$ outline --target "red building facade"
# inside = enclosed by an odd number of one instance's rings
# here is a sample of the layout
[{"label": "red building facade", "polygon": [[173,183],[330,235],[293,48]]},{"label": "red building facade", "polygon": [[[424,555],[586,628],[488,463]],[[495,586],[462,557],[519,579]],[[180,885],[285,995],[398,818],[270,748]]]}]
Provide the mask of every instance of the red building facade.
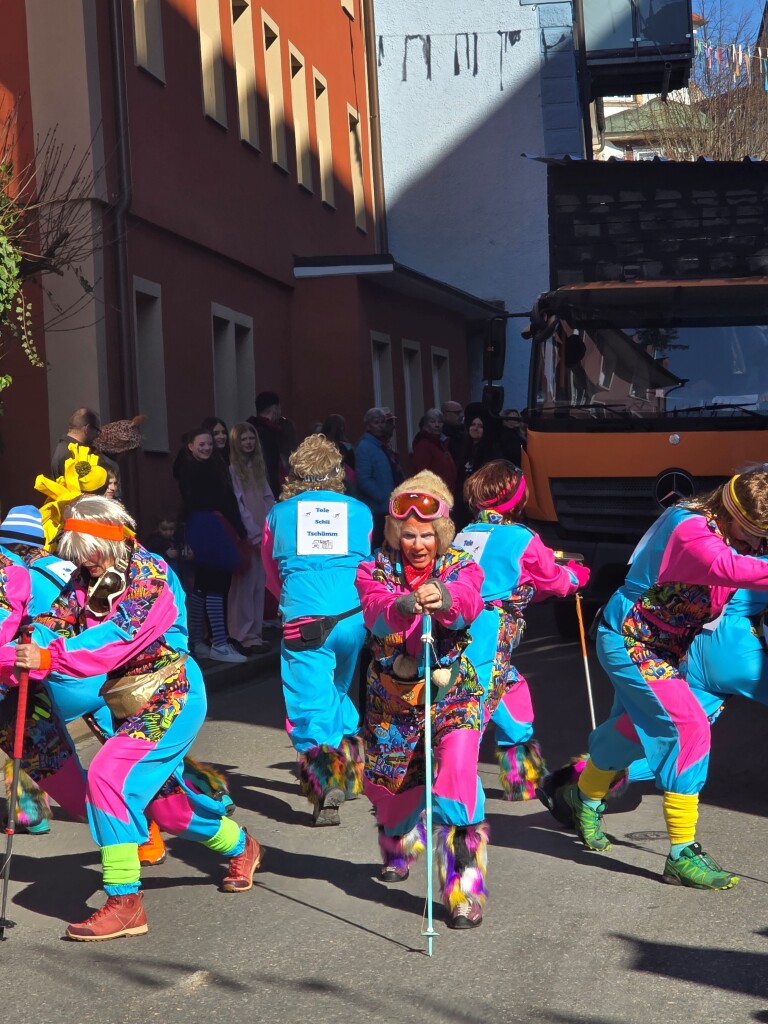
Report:
[{"label": "red building facade", "polygon": [[[170,466],[185,432],[213,413],[231,424],[252,414],[257,391],[276,390],[300,437],[332,411],[345,414],[352,441],[361,433],[363,412],[378,401],[399,413],[401,451],[420,410],[447,398],[467,397],[466,319],[484,314],[436,288],[418,285],[358,272],[380,246],[369,108],[374,83],[367,58],[366,27],[371,24],[360,0],[86,0],[61,6],[0,0],[0,104],[19,104],[19,146],[26,151],[54,125],[60,143],[84,155],[93,183],[84,202],[93,225],[94,248],[74,274],[48,279],[36,304],[39,344],[49,368],[36,371],[11,356],[16,380],[7,397],[0,471],[1,504],[32,500],[30,487],[72,410],[84,404],[98,409],[103,421],[144,413],[145,448],[126,468],[128,498],[145,525],[178,501]],[[319,261],[342,254],[351,267],[348,276],[304,278],[295,271],[296,257]],[[54,330],[46,327],[74,302],[76,311]]]}]

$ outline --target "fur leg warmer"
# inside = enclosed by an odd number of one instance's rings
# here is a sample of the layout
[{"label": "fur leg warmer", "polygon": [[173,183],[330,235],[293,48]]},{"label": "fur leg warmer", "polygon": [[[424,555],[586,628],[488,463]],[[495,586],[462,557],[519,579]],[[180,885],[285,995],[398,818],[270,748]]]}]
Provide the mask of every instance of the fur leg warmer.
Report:
[{"label": "fur leg warmer", "polygon": [[340,790],[343,794],[346,788],[347,760],[344,751],[325,745],[319,745],[298,754],[298,773],[301,792],[313,805],[320,803],[325,795],[331,790]]},{"label": "fur leg warmer", "polygon": [[497,748],[496,755],[499,766],[499,776],[506,801],[521,801],[533,799],[536,795],[536,788],[547,772],[546,765],[541,753],[541,749],[537,739],[533,739],[504,748]]},{"label": "fur leg warmer", "polygon": [[205,795],[220,802],[224,806],[226,815],[231,815],[235,809],[234,802],[230,794],[227,780],[224,774],[207,763],[198,761],[187,754],[184,758],[183,774],[185,781]]},{"label": "fur leg warmer", "polygon": [[404,871],[426,850],[426,833],[423,815],[408,833],[401,835],[387,835],[382,827],[378,826],[378,839],[384,868],[393,868]]},{"label": "fur leg warmer", "polygon": [[486,876],[489,829],[487,822],[468,826],[454,826],[440,825],[435,829],[436,855],[442,902],[451,911],[462,902],[477,903],[483,908],[488,894],[485,882]]},{"label": "fur leg warmer", "polygon": [[[39,788],[26,772],[22,769],[19,773],[17,788],[16,824],[28,829],[38,827],[51,818],[51,811],[47,795]],[[13,777],[13,761],[7,760],[5,767],[5,781],[7,798],[10,802]]]},{"label": "fur leg warmer", "polygon": [[345,797],[347,801],[355,799],[363,792],[363,779],[365,760],[363,741],[359,736],[344,737],[340,751],[345,755],[347,762],[346,766]]}]

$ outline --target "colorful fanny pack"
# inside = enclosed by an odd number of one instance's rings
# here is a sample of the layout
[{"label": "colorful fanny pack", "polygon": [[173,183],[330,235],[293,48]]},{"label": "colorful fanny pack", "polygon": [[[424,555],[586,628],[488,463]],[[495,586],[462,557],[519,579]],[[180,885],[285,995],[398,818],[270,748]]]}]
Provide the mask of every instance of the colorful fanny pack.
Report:
[{"label": "colorful fanny pack", "polygon": [[322,616],[306,616],[286,621],[283,625],[283,642],[288,651],[300,651],[319,648],[326,640],[337,623],[360,612],[362,606],[358,606],[338,615]]},{"label": "colorful fanny pack", "polygon": [[115,719],[123,720],[139,713],[149,702],[154,695],[173,675],[177,674],[188,658],[184,653],[176,660],[152,672],[121,676],[114,679],[108,679],[99,692]]}]

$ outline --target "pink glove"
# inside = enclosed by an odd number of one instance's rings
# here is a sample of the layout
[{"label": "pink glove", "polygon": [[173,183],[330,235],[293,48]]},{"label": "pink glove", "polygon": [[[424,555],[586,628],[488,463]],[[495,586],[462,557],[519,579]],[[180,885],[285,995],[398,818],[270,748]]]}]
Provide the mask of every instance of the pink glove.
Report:
[{"label": "pink glove", "polygon": [[579,589],[583,589],[589,581],[590,575],[590,571],[588,567],[571,560],[565,566],[576,578]]}]

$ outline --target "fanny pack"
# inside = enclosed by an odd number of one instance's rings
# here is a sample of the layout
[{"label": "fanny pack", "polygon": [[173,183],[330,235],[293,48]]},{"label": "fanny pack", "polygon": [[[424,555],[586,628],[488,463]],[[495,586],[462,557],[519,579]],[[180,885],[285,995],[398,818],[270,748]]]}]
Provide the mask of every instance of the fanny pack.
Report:
[{"label": "fanny pack", "polygon": [[140,712],[149,702],[154,695],[173,675],[177,674],[188,658],[184,655],[160,669],[151,672],[123,676],[108,680],[101,688],[99,692],[115,719],[123,720]]},{"label": "fanny pack", "polygon": [[324,616],[306,616],[286,621],[283,625],[283,642],[288,651],[300,651],[319,648],[326,640],[337,623],[342,620],[358,613],[362,608],[358,606],[338,615]]},{"label": "fanny pack", "polygon": [[[379,680],[389,694],[412,706],[423,706],[425,702],[426,681],[424,677],[414,680],[402,681],[396,677],[382,672],[379,676]],[[437,684],[431,676],[430,702],[433,706],[448,694],[455,684],[461,667],[461,660],[457,659],[451,667],[450,678],[443,684]]]}]

